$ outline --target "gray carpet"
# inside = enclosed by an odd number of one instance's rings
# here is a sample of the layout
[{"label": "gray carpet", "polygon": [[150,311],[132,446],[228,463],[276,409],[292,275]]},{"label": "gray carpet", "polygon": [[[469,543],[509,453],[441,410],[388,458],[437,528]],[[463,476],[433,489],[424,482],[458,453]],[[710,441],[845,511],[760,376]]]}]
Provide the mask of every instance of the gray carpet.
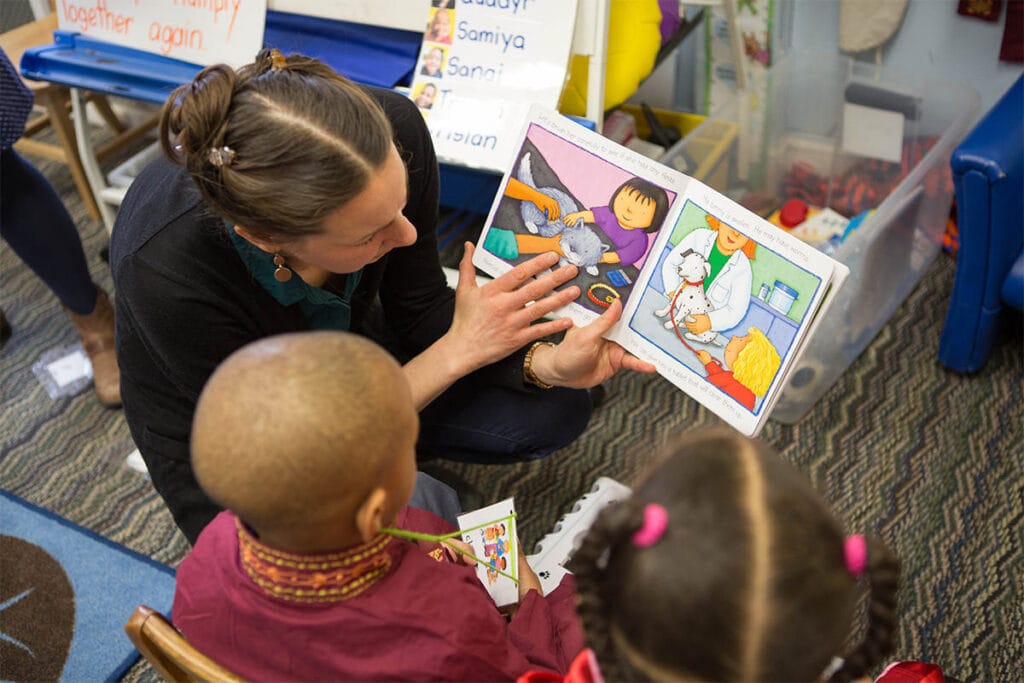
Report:
[{"label": "gray carpet", "polygon": [[[932,660],[965,681],[1023,680],[1024,647],[1021,572],[1024,444],[1022,335],[1020,321],[1009,330],[981,373],[966,378],[944,371],[934,360],[954,271],[953,259],[942,254],[919,286],[863,354],[797,426],[770,422],[762,436],[812,479],[851,529],[879,532],[905,562],[897,658]],[[159,561],[175,567],[188,549],[144,475],[125,467],[125,456],[134,448],[121,412],[103,409],[89,389],[71,398],[51,400],[31,372],[31,365],[48,349],[76,342],[76,336],[54,297],[5,245],[0,242],[0,303],[14,326],[14,336],[0,352],[0,487]],[[608,383],[608,396],[579,442],[543,461],[519,466],[449,466],[494,499],[515,494],[527,545],[539,539],[599,475],[630,483],[644,469],[668,434],[718,420],[658,377],[622,376]],[[95,280],[110,292],[110,275],[99,255],[107,237],[101,225],[88,218],[63,166],[41,163],[77,221]],[[128,672],[125,680],[153,680],[154,673],[141,663]]]}]

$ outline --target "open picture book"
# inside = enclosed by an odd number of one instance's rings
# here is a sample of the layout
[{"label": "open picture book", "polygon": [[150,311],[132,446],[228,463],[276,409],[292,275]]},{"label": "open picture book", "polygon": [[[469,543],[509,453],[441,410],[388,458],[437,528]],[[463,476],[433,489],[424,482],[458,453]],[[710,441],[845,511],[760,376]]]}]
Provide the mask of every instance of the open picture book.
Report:
[{"label": "open picture book", "polygon": [[542,252],[556,251],[580,269],[577,277],[565,286],[579,285],[581,296],[555,314],[568,316],[578,325],[587,325],[619,298],[624,306],[620,321],[605,335],[638,357],[654,364],[661,375],[742,433],[755,436],[764,425],[814,327],[849,273],[845,266],[702,183],[600,136],[554,111],[534,105],[520,135],[514,155],[489,214],[474,255],[474,265],[495,277]]}]

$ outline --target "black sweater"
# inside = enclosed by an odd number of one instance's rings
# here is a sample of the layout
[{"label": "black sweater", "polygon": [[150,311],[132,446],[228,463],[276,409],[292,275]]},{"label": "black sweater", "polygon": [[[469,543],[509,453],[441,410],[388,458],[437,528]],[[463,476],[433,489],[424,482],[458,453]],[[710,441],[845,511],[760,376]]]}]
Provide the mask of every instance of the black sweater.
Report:
[{"label": "black sweater", "polygon": [[[190,469],[188,444],[193,413],[203,384],[222,360],[247,343],[266,336],[310,329],[298,305],[282,306],[254,280],[231,243],[222,221],[206,206],[189,175],[180,167],[163,158],[149,165],[132,184],[119,211],[111,239],[110,258],[116,293],[116,337],[124,412],[136,444],[146,462],[155,485],[186,534],[193,538],[217,510],[201,493]],[[373,311],[381,311],[389,337],[399,341],[398,355],[410,356],[421,352],[446,332],[453,318],[454,296],[441,269],[436,245],[439,175],[431,140],[420,113],[406,97],[391,91],[370,89],[372,95],[381,103],[395,131],[395,142],[408,168],[409,194],[405,214],[418,230],[418,240],[365,267],[352,299],[352,330],[371,336]],[[521,373],[523,352],[479,371],[488,375],[487,381],[524,390]],[[287,191],[287,178],[282,178],[282,191]]]}]

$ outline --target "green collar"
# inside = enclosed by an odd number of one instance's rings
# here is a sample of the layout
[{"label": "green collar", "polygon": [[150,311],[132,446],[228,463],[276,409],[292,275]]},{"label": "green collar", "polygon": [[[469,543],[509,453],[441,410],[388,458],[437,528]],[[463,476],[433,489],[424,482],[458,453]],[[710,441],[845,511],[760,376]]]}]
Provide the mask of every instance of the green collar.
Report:
[{"label": "green collar", "polygon": [[351,297],[361,278],[361,271],[349,274],[345,278],[344,293],[340,296],[321,288],[310,286],[296,273],[286,282],[280,282],[274,278],[275,267],[270,256],[237,234],[231,226],[227,226],[228,233],[236,250],[246,267],[261,287],[283,306],[299,305],[311,329],[349,330],[351,318]]}]

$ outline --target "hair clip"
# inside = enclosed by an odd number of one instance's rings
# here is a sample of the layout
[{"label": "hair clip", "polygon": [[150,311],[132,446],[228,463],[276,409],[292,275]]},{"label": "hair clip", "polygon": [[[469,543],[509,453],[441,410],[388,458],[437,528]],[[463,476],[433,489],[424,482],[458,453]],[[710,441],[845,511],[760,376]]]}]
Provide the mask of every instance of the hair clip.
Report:
[{"label": "hair clip", "polygon": [[844,552],[846,568],[851,575],[858,578],[863,572],[867,565],[867,550],[865,536],[858,534],[847,536],[844,543]]},{"label": "hair clip", "polygon": [[667,526],[668,518],[666,509],[658,504],[652,503],[644,506],[643,514],[644,518],[643,525],[632,535],[632,541],[635,546],[641,548],[649,547],[657,543],[664,533]]},{"label": "hair clip", "polygon": [[227,146],[211,148],[208,153],[208,160],[213,166],[218,167],[230,166],[236,156],[236,152]]},{"label": "hair clip", "polygon": [[287,58],[279,49],[275,48],[270,51],[271,65],[271,72],[285,69],[287,65]]}]

